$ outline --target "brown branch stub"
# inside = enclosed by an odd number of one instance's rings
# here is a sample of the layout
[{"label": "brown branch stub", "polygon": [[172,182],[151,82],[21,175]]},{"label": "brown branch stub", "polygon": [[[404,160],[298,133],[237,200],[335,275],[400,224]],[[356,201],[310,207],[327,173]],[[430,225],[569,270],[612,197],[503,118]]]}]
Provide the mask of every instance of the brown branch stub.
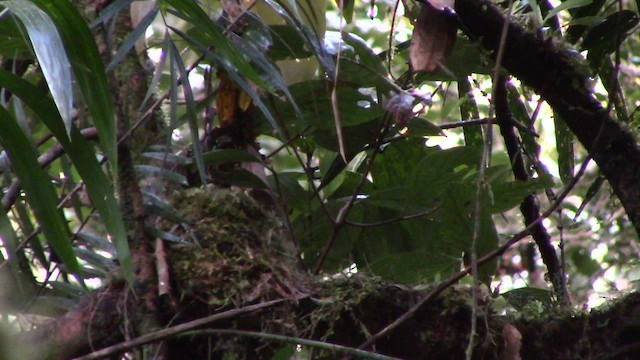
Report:
[{"label": "brown branch stub", "polygon": [[[561,117],[599,166],[619,198],[636,230],[640,233],[640,149],[633,135],[624,128],[622,124],[610,117],[602,106],[593,96],[587,84],[587,76],[577,70],[569,51],[550,41],[542,40],[524,30],[516,24],[510,23],[504,49],[502,66],[526,85],[531,87],[540,94]],[[505,19],[501,12],[491,2],[482,0],[456,0],[455,9],[460,21],[462,30],[470,37],[476,40],[494,56],[498,51],[502,29]]]}]

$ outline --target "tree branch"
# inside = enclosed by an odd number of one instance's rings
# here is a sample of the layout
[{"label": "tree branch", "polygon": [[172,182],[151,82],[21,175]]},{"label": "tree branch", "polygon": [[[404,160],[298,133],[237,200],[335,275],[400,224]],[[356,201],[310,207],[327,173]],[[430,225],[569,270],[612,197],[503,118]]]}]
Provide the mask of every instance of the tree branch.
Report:
[{"label": "tree branch", "polygon": [[[636,230],[640,234],[640,150],[634,136],[618,122],[614,120],[594,97],[588,86],[588,76],[579,72],[574,65],[574,60],[568,51],[549,41],[542,40],[524,30],[518,25],[510,23],[504,51],[503,67],[527,85],[537,91],[562,118],[599,166],[619,198]],[[498,50],[501,32],[505,19],[501,12],[490,1],[480,0],[456,0],[455,9],[460,21],[462,30],[471,38],[476,40],[494,56]]]}]

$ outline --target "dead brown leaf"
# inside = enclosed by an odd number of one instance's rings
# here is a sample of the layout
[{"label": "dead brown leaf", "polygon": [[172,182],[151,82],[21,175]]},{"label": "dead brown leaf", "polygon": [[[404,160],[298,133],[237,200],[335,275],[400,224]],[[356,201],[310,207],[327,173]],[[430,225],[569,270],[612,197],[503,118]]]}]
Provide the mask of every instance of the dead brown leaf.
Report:
[{"label": "dead brown leaf", "polygon": [[417,71],[436,72],[445,68],[445,64],[451,53],[456,40],[456,26],[447,19],[447,15],[443,14],[442,10],[448,7],[453,7],[453,0],[431,0],[428,4],[424,4],[422,7],[413,31],[410,47],[410,60],[413,71]]}]

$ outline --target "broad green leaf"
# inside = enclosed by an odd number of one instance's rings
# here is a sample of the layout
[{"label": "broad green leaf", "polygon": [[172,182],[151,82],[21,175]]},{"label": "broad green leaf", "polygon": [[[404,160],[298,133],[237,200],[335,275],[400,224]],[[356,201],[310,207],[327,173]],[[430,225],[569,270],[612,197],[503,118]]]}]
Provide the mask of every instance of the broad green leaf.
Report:
[{"label": "broad green leaf", "polygon": [[481,156],[480,148],[465,146],[435,152],[426,156],[419,162],[415,166],[408,180],[407,185],[414,196],[411,200],[417,203],[428,205],[432,203],[434,199],[443,194],[450,191],[457,191],[453,186],[462,180],[470,173],[474,173]]},{"label": "broad green leaf", "polygon": [[[304,255],[303,261],[306,265],[311,268],[315,265],[327,243],[331,238],[333,231],[333,223],[327,216],[323,209],[319,208],[308,216],[299,217],[293,224],[296,239],[300,242],[301,250]],[[352,262],[349,256],[357,239],[361,229],[357,227],[346,226],[341,229],[335,238],[334,245],[326,260],[323,271],[327,273],[332,273],[340,271],[349,266]],[[326,206],[333,219],[336,218],[340,210],[345,204],[345,200],[341,199],[327,202]],[[359,222],[362,221],[362,212],[355,208],[349,213],[348,220]]]},{"label": "broad green leaf", "polygon": [[[302,38],[304,38],[321,65],[327,73],[329,78],[333,78],[335,70],[335,64],[332,58],[325,49],[322,33],[324,33],[324,28],[320,26],[313,28],[309,28],[300,18],[297,13],[281,0],[265,0],[266,3],[280,16],[284,19],[289,26],[297,31]],[[318,21],[311,21],[321,25],[320,20],[315,14],[319,14],[319,11],[311,11],[310,15],[314,17]],[[309,7],[314,9],[319,6],[322,6],[323,1],[313,1],[313,5]],[[311,0],[306,0],[308,5],[312,5],[307,2]]]},{"label": "broad green leaf", "polygon": [[8,153],[12,166],[21,182],[24,192],[48,242],[61,260],[68,268],[70,272],[77,273],[80,269],[70,241],[70,232],[61,211],[57,207],[57,195],[49,177],[42,169],[38,163],[38,155],[37,151],[16,122],[4,108],[0,107],[0,142],[4,150]]},{"label": "broad green leaf", "polygon": [[359,58],[359,63],[360,63],[372,71],[372,72],[382,76],[387,76],[388,72],[381,59],[376,55],[373,52],[369,47],[364,40],[356,35],[347,33],[343,33],[342,38],[345,43],[353,47],[355,51]]},{"label": "broad green leaf", "polygon": [[414,117],[409,120],[407,127],[409,132],[408,135],[410,137],[418,137],[420,138],[434,136],[446,136],[441,128],[429,121],[421,117]]},{"label": "broad green leaf", "polygon": [[56,25],[62,39],[74,73],[76,82],[81,91],[83,99],[87,106],[93,122],[99,133],[99,140],[104,152],[112,166],[111,171],[117,176],[116,128],[114,118],[113,102],[109,93],[109,88],[103,63],[93,36],[85,21],[72,4],[67,0],[52,1],[48,0],[31,0],[48,14]]},{"label": "broad green leaf", "polygon": [[539,301],[545,310],[550,309],[553,303],[552,298],[552,291],[530,287],[526,287],[508,291],[502,294],[501,294],[507,301],[507,302],[517,310],[522,310],[527,305],[535,301]]},{"label": "broad green leaf", "polygon": [[368,268],[376,275],[380,276],[389,281],[393,281],[405,284],[416,284],[428,281],[432,281],[444,278],[453,273],[459,268],[460,258],[450,258],[440,253],[436,253],[427,251],[412,251],[408,252],[391,254],[371,262]]},{"label": "broad green leaf", "polygon": [[437,148],[429,148],[424,145],[424,139],[406,139],[408,140],[398,141],[388,144],[384,150],[376,158],[371,174],[375,187],[382,190],[386,188],[394,188],[400,186],[405,185],[416,168],[417,164],[428,155],[438,152]]},{"label": "broad green leaf", "polygon": [[313,55],[305,46],[305,39],[301,37],[299,33],[290,27],[283,25],[273,25],[269,27],[271,30],[273,43],[270,49],[270,57],[274,60],[292,59],[309,57]]},{"label": "broad green leaf", "polygon": [[119,207],[114,195],[113,185],[106,176],[96,158],[94,149],[74,126],[71,131],[71,140],[67,138],[63,122],[50,99],[37,88],[14,74],[0,70],[0,87],[5,88],[24,102],[50,130],[56,137],[70,158],[84,182],[93,204],[101,215],[108,233],[117,250],[119,260],[126,278],[131,284],[133,280],[133,270],[126,232]]},{"label": "broad green leaf", "polygon": [[284,198],[284,203],[289,207],[306,212],[311,206],[313,195],[311,192],[305,190],[299,183],[299,179],[306,176],[302,173],[286,172],[281,172],[276,175],[271,175],[267,177],[269,185],[273,192]]},{"label": "broad green leaf", "polygon": [[71,113],[73,108],[73,88],[71,74],[71,67],[63,44],[57,29],[50,17],[43,11],[31,2],[26,0],[11,0],[2,2],[2,5],[10,9],[23,23],[27,31],[35,53],[53,98],[63,120],[68,134],[70,134],[72,121]]},{"label": "broad green leaf", "polygon": [[513,208],[521,204],[525,197],[536,192],[547,188],[551,188],[554,186],[554,182],[550,176],[543,176],[525,182],[514,180],[500,179],[491,182],[491,185],[493,194],[491,203],[487,205],[487,210],[494,214],[503,212]]}]

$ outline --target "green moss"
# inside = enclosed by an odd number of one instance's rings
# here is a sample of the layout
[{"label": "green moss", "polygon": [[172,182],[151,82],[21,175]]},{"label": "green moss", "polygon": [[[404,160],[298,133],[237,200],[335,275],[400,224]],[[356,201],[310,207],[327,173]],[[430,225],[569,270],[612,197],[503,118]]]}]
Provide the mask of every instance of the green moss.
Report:
[{"label": "green moss", "polygon": [[279,221],[271,214],[263,211],[257,203],[244,192],[207,186],[203,188],[196,188],[178,191],[174,194],[172,202],[179,215],[188,222],[184,236],[192,238],[194,243],[182,245],[173,245],[170,252],[171,262],[175,279],[183,297],[194,297],[211,305],[220,306],[250,302],[259,299],[299,293],[306,282],[303,274],[297,267],[297,260]]}]

